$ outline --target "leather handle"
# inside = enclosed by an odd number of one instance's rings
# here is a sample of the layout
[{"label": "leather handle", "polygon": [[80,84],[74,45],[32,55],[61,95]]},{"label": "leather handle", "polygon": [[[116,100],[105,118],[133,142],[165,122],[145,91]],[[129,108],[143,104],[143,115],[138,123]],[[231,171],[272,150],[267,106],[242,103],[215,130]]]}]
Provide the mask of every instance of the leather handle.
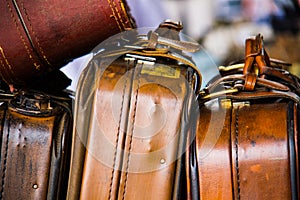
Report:
[{"label": "leather handle", "polygon": [[245,74],[252,73],[257,70],[254,68],[258,68],[259,71],[255,73],[260,73],[263,66],[270,66],[270,59],[267,53],[264,48],[263,37],[259,34],[254,38],[250,38],[246,39],[245,48],[245,64],[243,72]]},{"label": "leather handle", "polygon": [[245,51],[245,61],[241,64],[237,64],[225,67],[221,66],[219,67],[222,77],[215,77],[206,88],[199,92],[199,97],[202,101],[202,103],[210,99],[217,98],[221,96],[225,96],[232,99],[258,99],[272,97],[280,98],[281,97],[293,99],[295,101],[299,101],[300,89],[300,78],[283,69],[283,66],[290,66],[290,64],[283,61],[270,58],[264,48],[263,40],[261,35],[257,35],[256,38],[250,38],[246,40]]},{"label": "leather handle", "polygon": [[[272,66],[271,63],[274,59],[270,59],[270,58],[264,47],[263,39],[262,35],[258,34],[255,38],[250,38],[246,39],[245,48],[245,59],[243,73],[246,77],[244,88],[246,90],[254,90],[256,82],[256,76],[263,78],[267,76],[273,77],[281,80],[291,85],[296,84],[292,77],[283,72],[282,69],[279,69]],[[287,66],[291,64],[275,60],[275,62]]]}]

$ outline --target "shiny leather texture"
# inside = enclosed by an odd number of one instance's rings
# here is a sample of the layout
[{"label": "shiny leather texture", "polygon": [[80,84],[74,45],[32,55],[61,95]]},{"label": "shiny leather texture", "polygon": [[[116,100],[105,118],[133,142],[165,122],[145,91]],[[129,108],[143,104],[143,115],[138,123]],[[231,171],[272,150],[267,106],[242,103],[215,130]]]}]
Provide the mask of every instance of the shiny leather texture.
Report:
[{"label": "shiny leather texture", "polygon": [[[299,165],[299,88],[299,78],[285,70],[287,63],[271,59],[265,51],[261,34],[246,40],[245,63],[220,68],[221,77],[216,77],[199,95],[200,116],[195,130],[196,138],[194,147],[189,149],[187,156],[187,178],[196,177],[198,181],[189,181],[187,187],[197,191],[196,196],[192,193],[187,197],[191,199],[260,199],[264,200],[271,199],[289,199],[296,200],[300,198]],[[196,166],[194,172],[190,166]]]},{"label": "shiny leather texture", "polygon": [[[128,32],[123,37],[111,38],[102,48],[96,49],[94,56],[83,71],[78,82],[78,89],[76,93],[74,114],[75,130],[73,137],[70,174],[67,200],[88,199],[174,199],[185,198],[185,191],[181,191],[185,187],[184,164],[184,153],[188,131],[194,111],[198,108],[195,91],[197,91],[201,82],[201,75],[191,58],[182,51],[188,47],[193,52],[200,48],[198,43],[179,40],[180,23],[164,21],[156,31],[149,31],[147,35],[138,35],[136,31]],[[113,48],[112,44],[119,44]]]},{"label": "shiny leather texture", "polygon": [[53,70],[61,67],[73,59],[83,55],[91,51],[94,47],[107,38],[122,31],[135,27],[134,21],[129,12],[128,6],[124,0],[94,0],[90,1],[82,0],[73,0],[61,1],[53,0],[47,1],[37,0],[30,0],[26,1],[16,0],[10,1],[6,0],[0,2],[0,69],[1,77],[9,84],[13,84],[15,87],[27,85],[37,77],[43,76]]},{"label": "shiny leather texture", "polygon": [[298,199],[299,181],[299,169],[297,170],[299,163],[298,145],[297,142],[299,137],[297,120],[299,114],[297,105],[292,102],[288,103],[284,102],[280,103],[266,103],[246,105],[235,102],[225,108],[221,106],[217,109],[211,107],[218,107],[218,102],[210,103],[210,105],[204,106],[200,109],[200,116],[197,127],[196,150],[198,167],[199,183],[198,187],[201,199]]},{"label": "shiny leather texture", "polygon": [[[72,147],[74,151],[72,161],[68,199],[169,199],[176,198],[179,185],[179,178],[182,151],[187,132],[188,118],[192,109],[191,100],[195,99],[193,90],[191,73],[187,72],[191,69],[185,66],[156,63],[133,61],[125,62],[121,58],[106,67],[101,77],[98,81],[93,96],[92,115],[90,119],[89,127],[85,134],[87,135],[86,144],[80,147],[84,148],[83,159],[78,156],[78,140],[85,141],[81,138],[75,137],[76,145]],[[81,166],[79,160],[85,160]],[[84,78],[81,83],[85,82]]]},{"label": "shiny leather texture", "polygon": [[[64,199],[66,195],[66,191],[68,180],[70,149],[72,121],[71,114],[65,107],[51,101],[52,109],[42,112],[35,110],[26,109],[10,102],[15,102],[15,100],[4,101],[0,107],[1,133],[1,160],[0,164],[1,188],[0,199],[34,199],[38,200],[45,199]],[[28,100],[26,105],[29,106]]]}]

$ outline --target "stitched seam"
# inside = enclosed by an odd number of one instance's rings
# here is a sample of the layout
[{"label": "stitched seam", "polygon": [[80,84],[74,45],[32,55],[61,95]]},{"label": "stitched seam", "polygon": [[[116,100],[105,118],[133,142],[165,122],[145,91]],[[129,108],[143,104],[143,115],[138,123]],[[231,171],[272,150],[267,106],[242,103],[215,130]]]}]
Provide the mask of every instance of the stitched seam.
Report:
[{"label": "stitched seam", "polygon": [[117,6],[116,7],[115,1],[113,1],[113,5],[117,13],[118,18],[119,16],[119,21],[120,21],[123,27],[124,30],[126,26],[125,25],[120,13]]},{"label": "stitched seam", "polygon": [[126,169],[125,174],[126,172],[124,183],[124,189],[122,197],[122,200],[124,200],[125,199],[127,184],[128,177],[129,165],[132,147],[132,141],[133,135],[135,128],[136,114],[137,108],[138,92],[139,94],[140,82],[141,82],[140,80],[141,70],[143,65],[142,63],[141,69],[139,69],[138,75],[137,80],[138,78],[137,90],[136,88],[135,102],[134,107],[133,120],[131,129],[131,133],[129,145],[128,156],[126,164]]},{"label": "stitched seam", "polygon": [[113,17],[114,17],[117,24],[121,32],[123,30],[119,23],[118,19],[116,15],[112,5],[111,0],[108,0],[109,5],[111,9]]},{"label": "stitched seam", "polygon": [[[8,75],[10,82],[13,82],[12,79],[11,73],[10,73],[12,70],[7,70],[7,66],[11,69],[11,64],[10,66],[9,62],[6,57],[4,53],[4,51],[2,47],[0,45],[0,51],[3,59],[0,59],[0,62],[2,66],[4,71],[2,72],[4,72]],[[4,78],[2,75],[0,76]],[[3,61],[4,59],[4,63]]]},{"label": "stitched seam", "polygon": [[129,28],[133,28],[134,26],[134,24],[132,20],[130,15],[127,12],[126,3],[125,3],[121,0],[119,1],[121,12],[124,16],[125,21],[125,25],[124,26],[125,30]]},{"label": "stitched seam", "polygon": [[33,27],[31,23],[31,19],[30,21],[26,8],[25,9],[23,1],[19,1],[21,2],[21,7],[23,10],[25,14],[27,21],[28,19],[30,29],[36,41],[38,49],[39,49],[42,55],[42,57],[46,62],[48,65],[52,65],[51,64],[47,58],[42,48],[36,35],[33,29]]},{"label": "stitched seam", "polygon": [[3,163],[2,178],[1,186],[2,188],[1,187],[0,199],[3,199],[4,188],[5,182],[6,172],[7,168],[7,164],[8,150],[9,142],[10,128],[10,124],[9,122],[8,128],[6,140],[5,146],[5,150]]},{"label": "stitched seam", "polygon": [[[120,127],[121,127],[122,112],[123,111],[125,95],[126,87],[127,89],[128,79],[129,73],[126,73],[126,77],[125,79],[126,81],[123,88],[122,94],[122,98],[120,112],[118,125],[117,134],[115,142],[115,149],[113,161],[113,166],[112,173],[110,181],[109,198],[107,199],[111,199],[112,195],[112,194],[113,176],[115,172],[116,165],[117,149],[118,144],[119,140],[119,137],[121,129]],[[129,61],[128,61],[127,65],[128,66],[129,65]]]},{"label": "stitched seam", "polygon": [[11,17],[13,20],[17,30],[18,30],[19,36],[23,44],[28,56],[29,56],[30,60],[32,60],[33,64],[36,68],[37,69],[41,68],[39,67],[41,66],[37,64],[33,59],[33,57],[30,52],[28,46],[27,46],[23,36],[22,37],[21,32],[19,26],[17,25],[17,21],[10,6],[8,0],[7,2],[7,6],[11,14]]},{"label": "stitched seam", "polygon": [[237,175],[236,178],[237,176],[237,199],[239,200],[240,198],[240,177],[239,164],[238,149],[239,129],[239,123],[238,125],[239,119],[238,120],[239,114],[239,109],[238,107],[236,111],[235,128],[235,155],[236,153],[235,162],[236,160],[235,165],[235,167]]}]

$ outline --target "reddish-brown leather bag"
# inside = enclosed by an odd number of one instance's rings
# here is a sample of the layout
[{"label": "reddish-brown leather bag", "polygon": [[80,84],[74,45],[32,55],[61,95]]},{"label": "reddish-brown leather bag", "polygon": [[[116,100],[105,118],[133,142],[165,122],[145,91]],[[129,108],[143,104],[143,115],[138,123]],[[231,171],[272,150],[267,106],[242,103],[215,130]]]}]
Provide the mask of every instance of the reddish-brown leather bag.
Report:
[{"label": "reddish-brown leather bag", "polygon": [[26,85],[31,82],[37,77],[47,74],[48,72],[63,66],[71,60],[89,52],[98,44],[105,39],[117,33],[135,27],[133,19],[130,15],[125,0],[94,0],[90,1],[82,0],[69,0],[65,1],[55,0],[45,1],[27,0],[28,1],[15,0],[11,1],[5,0],[0,2],[0,73],[2,78],[9,84],[14,84],[15,86]]},{"label": "reddish-brown leather bag", "polygon": [[[172,29],[180,29],[180,24],[168,22],[161,24],[161,28],[132,43],[127,42],[123,49],[119,47],[113,51],[109,50],[96,54],[80,77],[75,107],[75,120],[76,124],[72,150],[71,167],[68,195],[68,199],[168,199],[176,198],[181,195],[180,179],[184,165],[182,158],[190,118],[196,102],[194,94],[201,79],[192,61],[187,57],[180,53],[180,49],[174,50],[171,46],[177,47],[186,45],[199,48],[198,44],[186,43],[175,40],[178,36],[178,32]],[[116,43],[120,44],[127,39],[124,34]],[[135,35],[128,36],[134,40]],[[111,45],[112,41],[107,41]]]},{"label": "reddish-brown leather bag", "polygon": [[299,110],[299,78],[284,70],[284,63],[269,58],[263,47],[262,37],[259,35],[255,38],[246,39],[246,54],[245,63],[220,68],[221,76],[213,80],[199,95],[200,112],[197,125],[192,131],[195,138],[194,142],[188,150],[187,157],[188,195],[188,199],[291,199],[295,200],[299,199]]}]

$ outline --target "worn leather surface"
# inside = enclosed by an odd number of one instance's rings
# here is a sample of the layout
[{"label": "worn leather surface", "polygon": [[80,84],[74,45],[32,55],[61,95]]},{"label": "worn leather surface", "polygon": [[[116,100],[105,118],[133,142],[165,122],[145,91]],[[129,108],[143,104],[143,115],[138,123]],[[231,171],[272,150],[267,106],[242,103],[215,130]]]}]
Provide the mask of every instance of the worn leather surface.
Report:
[{"label": "worn leather surface", "polygon": [[108,37],[135,26],[132,18],[127,10],[126,2],[122,0],[103,0],[99,1],[95,0],[90,1],[82,0],[72,0],[62,1],[52,0],[48,1],[36,0],[23,1],[19,0],[10,1],[6,0],[0,2],[0,70],[2,78],[8,83],[16,86],[21,85],[25,85],[36,77],[44,75],[48,72],[63,66],[71,60],[87,53],[102,41]]},{"label": "worn leather surface", "polygon": [[[68,189],[68,199],[171,199],[176,196],[174,187],[179,185],[177,181],[178,160],[182,146],[181,142],[185,141],[187,119],[190,114],[191,102],[193,91],[191,86],[187,80],[188,78],[187,68],[174,65],[163,66],[164,64],[149,65],[145,63],[125,62],[121,59],[112,63],[101,74],[96,86],[90,119],[89,128],[85,133],[88,137],[85,145],[84,163],[81,168],[76,160],[80,160],[77,155],[73,154],[70,181],[72,186]],[[75,142],[81,139],[77,137]],[[82,170],[82,174],[77,172]],[[77,181],[77,185],[72,182]]]},{"label": "worn leather surface", "polygon": [[[191,181],[191,188],[198,188],[200,199],[291,199],[295,200],[299,199],[299,84],[299,78],[284,69],[288,64],[282,61],[271,60],[264,48],[262,36],[257,34],[256,38],[247,38],[245,48],[245,62],[239,65],[220,68],[221,77],[216,77],[203,91],[204,96],[200,93],[199,103],[200,107],[200,116],[196,130],[196,147],[190,150],[197,156],[197,181]],[[189,199],[197,199],[194,194]],[[191,158],[191,152],[186,159]],[[189,167],[193,162],[188,162]],[[187,173],[189,179],[191,173]]]},{"label": "worn leather surface", "polygon": [[196,143],[199,183],[199,191],[201,199],[298,199],[299,181],[299,166],[297,141],[298,135],[298,131],[297,123],[293,124],[297,118],[296,104],[283,102],[281,103],[269,103],[252,104],[249,106],[235,103],[235,106],[220,107],[216,106],[217,102],[207,106],[203,106],[200,111],[200,117],[198,121]]},{"label": "worn leather surface", "polygon": [[7,106],[7,103],[3,103],[0,108],[1,118],[1,168],[0,172],[1,178],[1,199],[61,199],[65,198],[68,178],[69,164],[68,160],[70,155],[69,145],[70,141],[71,121],[70,114],[57,106],[53,106],[54,109],[52,114],[42,115],[29,115],[15,109],[15,107]]}]

